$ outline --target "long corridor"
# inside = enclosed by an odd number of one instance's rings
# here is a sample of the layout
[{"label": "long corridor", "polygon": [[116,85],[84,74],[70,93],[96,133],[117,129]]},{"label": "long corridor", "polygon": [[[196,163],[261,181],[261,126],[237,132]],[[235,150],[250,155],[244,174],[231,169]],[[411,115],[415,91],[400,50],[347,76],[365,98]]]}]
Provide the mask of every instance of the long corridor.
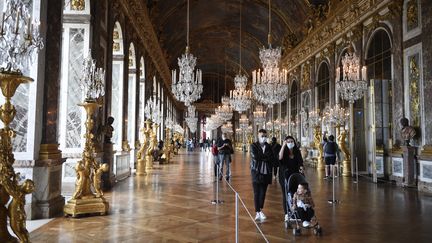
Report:
[{"label": "long corridor", "polygon": [[[235,205],[234,194],[224,180],[220,185],[220,199],[224,200],[223,204],[215,206],[210,203],[215,198],[214,191],[215,182],[210,152],[189,152],[182,151],[179,155],[175,156],[172,164],[158,166],[147,175],[142,177],[134,176],[118,183],[112,191],[105,194],[111,206],[109,215],[77,218],[58,218],[31,233],[31,242],[190,242],[235,242]],[[301,236],[294,237],[291,230],[284,228],[280,185],[275,181],[269,186],[264,210],[268,219],[259,225],[270,242],[432,242],[431,226],[432,222],[432,196],[409,189],[403,189],[387,184],[373,184],[364,179],[355,185],[349,178],[339,178],[335,181],[336,197],[341,202],[335,205],[329,204],[327,199],[331,199],[332,183],[323,179],[323,173],[309,167],[305,173],[312,189],[318,218],[323,228],[323,236],[319,237],[313,235],[311,231],[304,231]],[[231,184],[244,201],[248,209],[254,216],[252,186],[250,176],[248,155],[236,151],[232,165],[232,173]],[[240,242],[265,242],[245,210],[240,207]]]}]

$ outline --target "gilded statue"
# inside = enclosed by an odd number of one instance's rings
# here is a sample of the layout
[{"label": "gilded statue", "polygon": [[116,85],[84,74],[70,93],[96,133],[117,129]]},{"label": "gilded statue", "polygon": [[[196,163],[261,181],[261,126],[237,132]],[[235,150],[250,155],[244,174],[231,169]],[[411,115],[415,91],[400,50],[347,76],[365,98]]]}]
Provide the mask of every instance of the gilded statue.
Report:
[{"label": "gilded statue", "polygon": [[346,176],[350,176],[351,174],[351,156],[349,151],[345,142],[346,140],[347,135],[348,135],[345,129],[341,131],[340,131],[337,139],[339,147],[342,152],[344,157],[343,166],[343,175]]},{"label": "gilded statue", "polygon": [[88,175],[89,177],[89,171],[85,169],[85,167],[83,164],[82,160],[79,160],[75,166],[76,175],[75,190],[73,196],[72,194],[72,199],[76,199],[81,198],[84,188],[88,187],[89,185],[89,180]]},{"label": "gilded statue", "polygon": [[143,141],[137,153],[137,175],[145,175],[146,173],[145,169],[146,167],[146,150],[147,152],[150,137],[151,129],[151,121],[147,120],[146,120],[145,124],[147,124],[141,130],[141,131],[143,135]]},{"label": "gilded statue", "polygon": [[170,162],[172,146],[170,136],[170,129],[168,128],[166,128],[166,136],[164,145],[162,158],[165,159],[165,162],[168,163]]},{"label": "gilded statue", "polygon": [[151,169],[153,168],[153,153],[157,146],[157,136],[155,131],[159,126],[158,124],[154,123],[153,124],[153,129],[150,129],[149,138],[149,144],[146,153],[146,168]]},{"label": "gilded statue", "polygon": [[[29,233],[26,228],[26,215],[24,207],[25,197],[26,194],[31,194],[34,190],[34,181],[26,179],[23,184],[19,186],[17,190],[12,194],[12,200],[9,205],[8,210],[8,215],[10,219],[10,227],[20,240],[22,242],[29,242]],[[19,173],[17,173],[18,178]]]},{"label": "gilded statue", "polygon": [[317,169],[324,169],[323,152],[323,145],[321,142],[322,139],[321,128],[318,126],[314,128],[314,147],[318,150],[317,161],[318,162]]},{"label": "gilded statue", "polygon": [[416,131],[414,127],[410,126],[409,125],[409,120],[406,118],[404,117],[400,119],[400,123],[402,127],[401,132],[401,136],[404,141],[404,145],[406,146],[410,146],[410,140],[414,138],[416,135]]},{"label": "gilded statue", "polygon": [[104,195],[101,189],[101,183],[102,183],[101,179],[102,173],[107,172],[108,172],[109,168],[108,164],[104,163],[106,164],[103,164],[99,165],[99,168],[95,169],[95,172],[93,176],[93,184],[96,195],[96,197],[100,197]]}]

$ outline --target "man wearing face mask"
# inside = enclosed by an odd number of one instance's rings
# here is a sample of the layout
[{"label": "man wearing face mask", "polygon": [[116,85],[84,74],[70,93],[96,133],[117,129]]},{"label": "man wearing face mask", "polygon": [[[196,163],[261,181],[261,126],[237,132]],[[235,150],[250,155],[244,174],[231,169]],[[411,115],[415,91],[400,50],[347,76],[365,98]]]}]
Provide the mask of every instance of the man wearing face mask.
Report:
[{"label": "man wearing face mask", "polygon": [[219,180],[223,179],[222,178],[223,172],[224,163],[226,166],[226,180],[229,180],[231,175],[230,167],[231,159],[231,154],[233,153],[233,149],[231,140],[227,138],[226,133],[223,133],[221,139],[220,138],[217,146],[218,146],[219,161],[220,169],[220,175]]},{"label": "man wearing face mask", "polygon": [[250,165],[251,169],[252,182],[254,195],[254,202],[256,214],[255,220],[262,220],[267,219],[262,210],[264,206],[265,197],[268,185],[272,183],[272,171],[274,164],[276,160],[271,147],[267,142],[267,133],[265,129],[260,129],[258,136],[258,141],[250,145],[251,163]]},{"label": "man wearing face mask", "polygon": [[303,172],[304,168],[303,167],[303,160],[299,148],[296,146],[294,138],[291,136],[287,136],[284,141],[281,149],[279,153],[279,182],[281,186],[282,190],[283,198],[283,207],[285,214],[285,221],[289,220],[287,212],[287,206],[285,186],[285,179],[288,180],[290,176],[294,173]]}]

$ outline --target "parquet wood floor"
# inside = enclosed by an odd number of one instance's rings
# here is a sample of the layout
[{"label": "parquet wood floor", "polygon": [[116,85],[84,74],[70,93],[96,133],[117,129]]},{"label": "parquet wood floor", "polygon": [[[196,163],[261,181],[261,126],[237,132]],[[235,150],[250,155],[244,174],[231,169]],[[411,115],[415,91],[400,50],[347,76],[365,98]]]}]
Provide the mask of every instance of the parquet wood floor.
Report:
[{"label": "parquet wood floor", "polygon": [[[214,197],[214,186],[213,169],[209,153],[201,152],[188,153],[183,151],[180,155],[176,156],[173,164],[159,166],[144,177],[133,176],[117,184],[112,192],[105,193],[111,207],[110,215],[78,218],[58,218],[31,233],[31,242],[75,242],[79,243],[100,242],[235,242],[234,195],[224,181],[220,187],[220,197],[226,203],[216,206],[209,203]],[[322,179],[323,174],[310,168],[306,175],[313,191],[317,215],[325,233],[321,238],[304,231],[302,236],[294,237],[291,230],[284,229],[280,187],[276,182],[269,186],[264,211],[269,219],[259,225],[270,242],[432,242],[432,196],[409,189],[403,189],[387,184],[374,184],[364,180],[354,185],[350,179],[342,178],[336,182],[337,196],[341,203],[333,206],[326,201],[331,198],[332,183]],[[253,214],[253,198],[248,156],[236,151],[232,165],[232,184]],[[240,242],[264,242],[245,210],[241,208],[239,221],[240,229]]]}]

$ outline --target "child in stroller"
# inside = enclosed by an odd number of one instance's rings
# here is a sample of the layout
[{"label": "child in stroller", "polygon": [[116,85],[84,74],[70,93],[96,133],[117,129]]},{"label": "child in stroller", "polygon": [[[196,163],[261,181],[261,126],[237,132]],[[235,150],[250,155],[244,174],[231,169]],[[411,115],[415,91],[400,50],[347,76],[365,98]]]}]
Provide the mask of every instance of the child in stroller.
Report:
[{"label": "child in stroller", "polygon": [[[293,173],[290,177],[285,183],[287,195],[287,208],[289,208],[289,213],[290,217],[296,224],[296,228],[293,229],[293,235],[300,235],[301,231],[300,226],[298,220],[300,220],[303,227],[309,229],[313,229],[315,235],[322,235],[322,229],[319,224],[314,212],[314,204],[308,184],[305,179],[303,175],[298,173]],[[289,220],[286,226],[291,227]]]}]

